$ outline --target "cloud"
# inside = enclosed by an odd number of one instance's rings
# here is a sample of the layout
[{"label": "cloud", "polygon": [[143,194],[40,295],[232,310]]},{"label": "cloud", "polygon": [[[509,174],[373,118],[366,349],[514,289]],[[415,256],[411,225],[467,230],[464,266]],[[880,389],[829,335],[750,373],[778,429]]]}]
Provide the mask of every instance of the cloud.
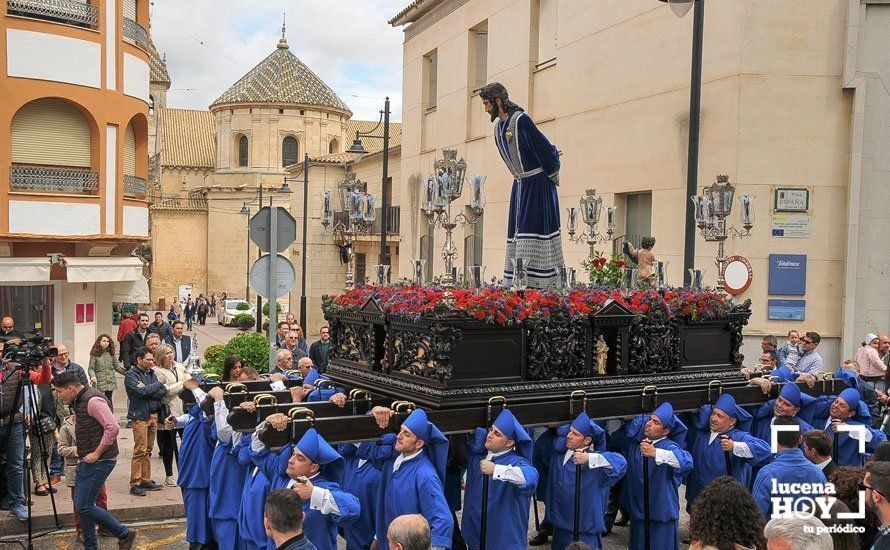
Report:
[{"label": "cloud", "polygon": [[325,81],[354,112],[354,119],[376,119],[386,96],[391,98],[392,119],[397,121],[401,119],[402,29],[389,26],[386,21],[404,7],[408,0],[239,0],[153,0],[151,26],[152,39],[159,51],[166,55],[171,84],[167,102],[169,107],[205,109],[238,79],[274,51],[281,33],[282,13],[287,16],[286,37],[291,51]]}]

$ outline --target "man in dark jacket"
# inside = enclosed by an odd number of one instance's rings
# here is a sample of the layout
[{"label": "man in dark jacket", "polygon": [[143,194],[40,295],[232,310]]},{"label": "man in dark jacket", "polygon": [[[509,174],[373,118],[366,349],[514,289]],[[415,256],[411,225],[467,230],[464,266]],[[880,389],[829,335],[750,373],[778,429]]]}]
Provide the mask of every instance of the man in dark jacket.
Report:
[{"label": "man in dark jacket", "polygon": [[125,387],[129,399],[127,416],[132,422],[134,446],[131,464],[130,493],[139,496],[145,496],[145,490],[160,490],[161,486],[152,481],[149,455],[154,445],[162,399],[166,394],[166,388],[157,378],[153,369],[155,360],[151,351],[144,347],[138,350],[135,355],[136,362],[125,375]]},{"label": "man in dark jacket", "polygon": [[285,488],[270,492],[265,501],[263,522],[266,534],[278,550],[315,550],[316,548],[306,537],[303,532],[303,522],[305,515],[303,508],[303,502],[293,489]]},{"label": "man in dark jacket", "polygon": [[156,311],[154,322],[149,325],[147,329],[150,332],[157,333],[162,341],[166,341],[172,333],[172,326],[164,320],[162,313]]},{"label": "man in dark jacket", "polygon": [[135,355],[136,351],[145,346],[145,340],[148,334],[149,318],[146,313],[140,313],[138,317],[138,323],[137,328],[129,333],[124,339],[122,346],[124,353],[123,361],[125,366],[129,367],[135,364]]},{"label": "man in dark jacket", "polygon": [[328,356],[330,348],[330,335],[328,326],[323,326],[320,331],[320,339],[312,344],[309,349],[309,355],[318,371],[323,374],[326,370],[328,362]]},{"label": "man in dark jacket", "polygon": [[184,364],[189,358],[191,351],[191,338],[183,334],[184,326],[183,321],[175,321],[172,325],[172,334],[165,342],[173,348],[175,356],[175,361]]}]

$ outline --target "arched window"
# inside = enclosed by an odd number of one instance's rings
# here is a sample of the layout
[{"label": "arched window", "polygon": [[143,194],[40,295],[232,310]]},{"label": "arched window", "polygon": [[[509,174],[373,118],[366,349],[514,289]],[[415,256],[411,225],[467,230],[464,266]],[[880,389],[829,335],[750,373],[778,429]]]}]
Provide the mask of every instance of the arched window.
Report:
[{"label": "arched window", "polygon": [[155,103],[154,97],[150,95],[149,98],[149,102],[148,109],[149,115],[154,115]]},{"label": "arched window", "polygon": [[329,154],[332,154],[339,153],[339,143],[337,139],[332,139],[329,144]]},{"label": "arched window", "polygon": [[127,125],[124,135],[123,158],[123,172],[125,176],[136,176],[136,141],[134,129],[131,123]]},{"label": "arched window", "polygon": [[76,167],[90,168],[91,164],[91,132],[89,123],[77,107],[60,99],[46,98],[33,101],[22,107],[13,118],[11,141],[12,163],[17,164]]},{"label": "arched window", "polygon": [[247,167],[248,165],[249,142],[247,136],[241,135],[238,141],[238,167]]},{"label": "arched window", "polygon": [[286,136],[282,143],[282,166],[284,167],[296,164],[299,160],[298,141],[292,136]]}]

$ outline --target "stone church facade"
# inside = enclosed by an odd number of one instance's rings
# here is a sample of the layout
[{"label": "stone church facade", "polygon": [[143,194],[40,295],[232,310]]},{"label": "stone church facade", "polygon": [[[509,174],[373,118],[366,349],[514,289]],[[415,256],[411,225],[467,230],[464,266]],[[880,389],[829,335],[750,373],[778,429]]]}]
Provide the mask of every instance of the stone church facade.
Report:
[{"label": "stone church facade", "polygon": [[[171,84],[164,60],[152,47],[150,147],[151,231],[151,301],[157,308],[179,295],[181,285],[191,285],[192,295],[224,292],[230,297],[257,299],[253,289],[248,287],[248,270],[259,254],[256,246],[248,242],[246,206],[252,215],[258,211],[258,190],[262,186],[265,206],[271,198],[279,206],[286,207],[297,220],[297,239],[284,254],[296,267],[297,281],[290,295],[278,301],[299,317],[302,242],[304,155],[308,155],[307,332],[311,334],[324,324],[320,309],[322,295],[342,291],[346,268],[339,260],[339,250],[333,238],[320,224],[321,194],[330,190],[335,197],[338,182],[343,180],[347,171],[354,171],[379,198],[382,187],[382,139],[363,138],[364,156],[345,152],[357,132],[372,129],[377,121],[352,120],[352,112],[336,93],[293,54],[283,36],[274,51],[229,88],[205,110],[167,108],[166,93]],[[379,256],[379,230],[356,240],[359,265],[369,276]],[[401,124],[390,124],[389,175],[391,189],[397,190],[400,159]],[[398,209],[396,205],[389,251],[396,274],[398,270]],[[291,193],[272,192],[286,185]],[[390,204],[399,204],[397,191]]]}]

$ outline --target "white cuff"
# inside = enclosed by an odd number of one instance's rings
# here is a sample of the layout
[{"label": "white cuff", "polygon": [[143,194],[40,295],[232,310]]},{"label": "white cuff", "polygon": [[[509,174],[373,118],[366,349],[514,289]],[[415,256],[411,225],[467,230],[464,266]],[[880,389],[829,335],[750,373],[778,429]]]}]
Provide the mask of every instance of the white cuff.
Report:
[{"label": "white cuff", "polygon": [[333,496],[329,490],[314,485],[310,497],[310,508],[319,511],[323,514],[332,514],[340,515],[339,509]]},{"label": "white cuff", "polygon": [[612,464],[600,453],[593,452],[595,453],[588,453],[588,465],[590,469],[599,468],[599,467],[614,468]]},{"label": "white cuff", "polygon": [[199,388],[192,389],[192,393],[196,400],[199,404],[203,402],[207,395],[203,390]]},{"label": "white cuff", "polygon": [[860,434],[864,433],[864,441],[867,443],[872,441],[873,435],[872,431],[863,426],[865,429],[860,430],[860,429],[849,430],[848,433],[849,437],[858,440],[860,439]]},{"label": "white cuff", "polygon": [[656,465],[666,464],[670,466],[675,468],[679,468],[680,464],[676,456],[672,451],[665,449],[655,449],[655,461]]},{"label": "white cuff", "polygon": [[521,468],[517,467],[497,464],[494,465],[493,478],[498,481],[503,481],[519,485],[525,484],[526,480]]},{"label": "white cuff", "polygon": [[275,381],[271,382],[270,386],[272,391],[286,391],[287,389],[283,381]]},{"label": "white cuff", "polygon": [[265,445],[260,439],[259,435],[261,431],[265,428],[266,423],[264,421],[257,425],[257,426],[250,443],[252,452],[259,452],[267,448]]},{"label": "white cuff", "polygon": [[753,454],[750,449],[747,443],[737,441],[733,443],[733,449],[732,453],[737,456],[743,458],[752,458]]},{"label": "white cuff", "polygon": [[183,428],[188,422],[192,420],[192,416],[188,414],[184,414],[175,418],[175,428]]}]

